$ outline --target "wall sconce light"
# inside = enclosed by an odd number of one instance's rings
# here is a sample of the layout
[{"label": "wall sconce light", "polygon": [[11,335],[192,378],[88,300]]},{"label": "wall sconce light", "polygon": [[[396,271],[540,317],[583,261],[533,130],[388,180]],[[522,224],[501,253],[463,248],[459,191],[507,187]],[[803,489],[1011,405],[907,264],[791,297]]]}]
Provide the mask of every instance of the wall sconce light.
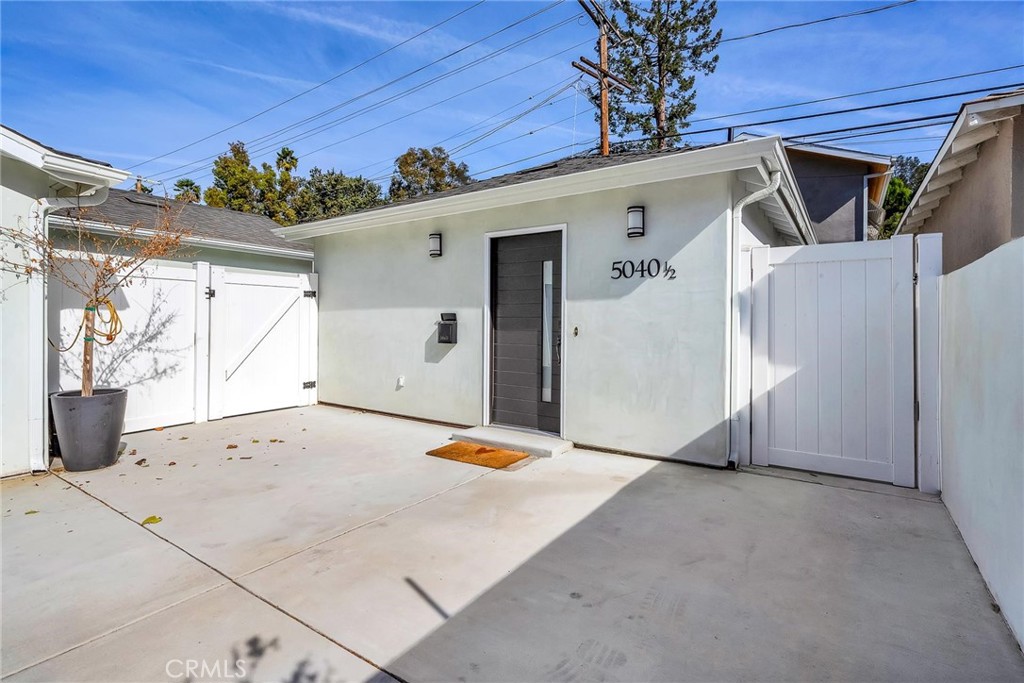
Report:
[{"label": "wall sconce light", "polygon": [[627,238],[643,237],[645,235],[644,210],[644,206],[630,206],[627,211]]},{"label": "wall sconce light", "polygon": [[437,258],[442,256],[442,237],[441,233],[431,233],[428,238],[429,252],[429,256],[433,258]]}]

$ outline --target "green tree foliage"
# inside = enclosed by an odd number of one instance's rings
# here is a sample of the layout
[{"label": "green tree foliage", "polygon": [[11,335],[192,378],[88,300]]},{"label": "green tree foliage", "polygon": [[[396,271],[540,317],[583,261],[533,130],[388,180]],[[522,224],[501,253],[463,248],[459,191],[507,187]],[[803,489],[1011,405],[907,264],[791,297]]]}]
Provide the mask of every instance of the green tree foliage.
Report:
[{"label": "green tree foliage", "polygon": [[259,169],[253,165],[243,142],[234,142],[229,145],[229,151],[215,160],[213,170],[214,182],[205,192],[203,197],[207,205],[263,215],[282,225],[293,225],[296,221],[296,214],[291,203],[301,187],[302,179],[293,174],[299,162],[293,151],[284,147],[278,153],[275,165],[263,163]]},{"label": "green tree foliage", "polygon": [[228,153],[220,156],[214,161],[213,170],[214,182],[204,191],[204,202],[210,206],[251,213],[260,213],[256,209],[257,203],[255,183],[255,168],[251,166],[249,155],[242,141],[230,143]]},{"label": "green tree foliage", "polygon": [[879,239],[887,239],[893,236],[897,227],[913,196],[923,181],[931,164],[921,162],[918,157],[897,156],[893,161],[892,169],[893,175],[889,184],[883,206],[886,216],[884,224],[879,235]]},{"label": "green tree foliage", "polygon": [[624,38],[609,50],[610,70],[634,86],[636,90],[623,92],[613,88],[610,94],[610,131],[621,137],[637,131],[650,140],[645,148],[662,149],[672,146],[680,131],[688,126],[686,120],[695,110],[695,74],[711,74],[715,69],[719,57],[714,54],[721,38],[721,30],[714,30],[712,24],[717,12],[716,0],[652,0],[646,3],[635,0],[621,0],[612,21]]},{"label": "green tree foliage", "polygon": [[930,167],[930,163],[925,163],[915,156],[911,157],[907,156],[898,156],[894,158],[892,167],[894,178],[900,178],[911,190],[914,193],[923,181]]},{"label": "green tree foliage", "polygon": [[354,177],[347,176],[341,172],[332,170],[324,171],[314,166],[292,202],[298,222],[306,222],[334,217],[385,204],[380,185],[360,176]]},{"label": "green tree foliage", "polygon": [[443,147],[437,146],[430,149],[422,148],[411,148],[397,158],[389,189],[389,197],[391,202],[441,191],[469,183],[471,179],[467,164],[454,162]]},{"label": "green tree foliage", "polygon": [[180,178],[174,185],[176,200],[188,203],[199,203],[202,194],[201,186],[193,180],[189,178]]}]

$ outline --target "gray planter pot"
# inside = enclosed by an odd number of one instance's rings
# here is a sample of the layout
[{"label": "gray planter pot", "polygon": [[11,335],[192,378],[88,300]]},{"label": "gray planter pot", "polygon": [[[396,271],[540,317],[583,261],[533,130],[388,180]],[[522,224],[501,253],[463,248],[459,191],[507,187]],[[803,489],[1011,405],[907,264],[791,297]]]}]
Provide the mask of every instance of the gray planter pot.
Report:
[{"label": "gray planter pot", "polygon": [[94,389],[94,396],[82,398],[81,391],[69,391],[54,393],[50,398],[52,414],[64,468],[69,471],[86,471],[110,466],[116,462],[123,428],[127,399],[127,390],[118,388]]}]

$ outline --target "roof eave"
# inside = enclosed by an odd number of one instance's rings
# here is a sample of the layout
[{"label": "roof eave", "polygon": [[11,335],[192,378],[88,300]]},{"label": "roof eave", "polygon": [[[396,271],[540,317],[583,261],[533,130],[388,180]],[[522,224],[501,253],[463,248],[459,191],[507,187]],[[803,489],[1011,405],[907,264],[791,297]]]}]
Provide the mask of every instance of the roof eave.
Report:
[{"label": "roof eave", "polygon": [[786,179],[798,209],[793,217],[794,225],[806,220],[802,227],[809,231],[810,224],[798,192],[792,191],[796,186],[794,176],[786,158],[780,137],[775,136],[682,152],[661,157],[493,188],[389,207],[273,230],[280,236],[291,240],[312,238],[344,232],[383,227],[399,223],[446,217],[467,212],[501,208],[527,202],[541,201],[638,185],[737,170],[759,165],[765,156],[773,157],[785,171]]},{"label": "roof eave", "polygon": [[[258,255],[266,255],[313,262],[315,254],[311,251],[238,242],[200,236],[190,235],[181,241],[192,246],[211,248]],[[96,221],[78,220],[62,216],[51,215],[48,220],[63,228],[72,228],[77,224],[99,234],[114,236],[120,234],[117,227]],[[156,230],[141,228],[136,228],[136,233],[142,236],[150,236],[156,234]]]},{"label": "roof eave", "polygon": [[964,103],[947,135],[935,156],[925,177],[911,199],[893,235],[916,233],[930,214],[922,219],[914,215],[917,211],[922,197],[948,187],[954,183],[943,180],[942,176],[963,173],[959,170],[977,158],[977,148],[994,134],[986,134],[978,138],[969,138],[975,131],[964,133],[963,140],[959,140],[970,117],[981,117],[978,133],[984,126],[994,126],[1004,119],[1019,115],[1024,107],[1024,92],[1019,91],[1000,97],[991,97]]},{"label": "roof eave", "polygon": [[12,130],[5,127],[2,130],[2,151],[5,156],[10,156],[38,169],[80,193],[89,193],[101,187],[110,187],[123,181],[131,174],[127,171],[85,160],[59,154]]}]

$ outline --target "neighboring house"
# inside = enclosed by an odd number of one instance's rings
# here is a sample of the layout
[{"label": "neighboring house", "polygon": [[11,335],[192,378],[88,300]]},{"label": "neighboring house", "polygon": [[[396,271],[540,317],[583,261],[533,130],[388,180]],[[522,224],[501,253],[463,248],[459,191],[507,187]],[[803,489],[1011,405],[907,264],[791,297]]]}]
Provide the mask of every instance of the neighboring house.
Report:
[{"label": "neighboring house", "polygon": [[[0,355],[4,359],[0,382],[0,477],[46,468],[47,404],[45,370],[45,285],[38,280],[17,280],[12,273],[2,272],[0,307]],[[129,174],[106,164],[54,149],[4,126],[0,126],[0,216],[4,227],[34,229],[43,225],[52,210],[72,205],[90,205],[104,201],[110,187],[123,181]],[[10,249],[10,244],[0,244],[0,249]]]},{"label": "neighboring house", "polygon": [[[724,466],[737,446],[732,381],[739,364],[738,334],[745,322],[739,301],[749,285],[749,246],[814,244],[815,235],[781,139],[772,137],[666,152],[565,159],[413,200],[276,231],[291,239],[313,238],[321,279],[319,397],[326,402],[463,425],[496,424],[547,432],[584,445],[674,459]],[[451,319],[457,321],[455,343],[445,343]]]},{"label": "neighboring house", "polygon": [[99,205],[87,207],[80,212],[76,209],[65,209],[54,213],[50,221],[50,227],[64,229],[73,225],[72,217],[80,217],[84,225],[99,233],[109,233],[117,226],[155,227],[165,212],[189,230],[184,260],[288,272],[311,272],[312,249],[306,245],[287,241],[273,232],[279,225],[265,216],[174,200],[157,195],[111,188],[108,198]]},{"label": "neighboring house", "polygon": [[[883,225],[885,218],[883,206],[891,174],[891,158],[887,156],[817,144],[786,142],[786,151],[798,183],[819,243],[831,243],[861,241],[871,238]],[[759,136],[744,133],[736,139],[752,139]]]},{"label": "neighboring house", "polygon": [[[97,351],[96,384],[130,388],[124,431],[131,432],[155,427],[315,403],[315,391],[303,385],[315,379],[315,368],[310,365],[316,347],[315,300],[303,296],[315,290],[312,247],[285,240],[272,232],[278,225],[265,216],[175,201],[160,196],[113,189],[105,202],[93,207],[60,211],[50,218],[51,235],[70,249],[74,248],[73,229],[77,223],[97,235],[111,235],[131,225],[144,232],[158,225],[165,215],[189,231],[184,250],[172,261],[162,260],[147,265],[145,277],[118,291],[115,300],[125,330],[114,345]],[[50,338],[70,342],[81,318],[82,296],[61,286],[50,284],[48,322]],[[49,352],[48,385],[50,391],[75,389],[81,377],[77,355]]]},{"label": "neighboring house", "polygon": [[912,199],[897,229],[901,234],[924,234],[935,233],[943,235],[943,272],[948,273],[967,265],[1014,238],[1024,236],[1024,115],[1024,89],[1012,92],[995,94],[964,104],[932,163],[928,173]]}]

